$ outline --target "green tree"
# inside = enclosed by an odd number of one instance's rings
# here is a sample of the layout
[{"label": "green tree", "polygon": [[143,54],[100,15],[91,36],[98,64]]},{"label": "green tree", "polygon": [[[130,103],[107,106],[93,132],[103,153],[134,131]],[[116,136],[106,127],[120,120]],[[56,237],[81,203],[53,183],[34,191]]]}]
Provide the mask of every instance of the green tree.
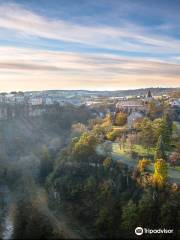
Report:
[{"label": "green tree", "polygon": [[163,117],[163,121],[161,126],[160,129],[160,133],[162,136],[164,144],[166,150],[169,150],[170,149],[170,145],[171,141],[172,133],[173,126],[172,121],[169,115],[170,114],[165,114]]},{"label": "green tree", "polygon": [[167,201],[162,205],[159,217],[159,221],[160,221],[162,226],[168,228],[177,229],[178,227],[178,218],[177,214],[178,210],[177,206],[172,203],[172,202],[168,200],[169,201]]},{"label": "green tree", "polygon": [[21,199],[16,203],[16,207],[14,210],[14,215],[13,213],[14,221],[14,229],[12,239],[64,239],[63,233],[59,230],[58,226],[53,221],[52,217],[50,217],[49,218],[47,209],[43,205],[43,208],[39,206],[38,205],[35,200],[33,201],[30,199]]},{"label": "green tree", "polygon": [[151,101],[150,103],[149,101],[148,108],[148,114],[151,119],[155,119],[161,114],[162,110],[162,106],[155,101]]},{"label": "green tree", "polygon": [[102,232],[104,236],[108,237],[112,237],[113,222],[113,218],[112,213],[109,208],[105,207],[103,209],[102,207],[99,213],[95,224],[96,226],[97,232],[102,234]]},{"label": "green tree", "polygon": [[159,159],[163,159],[166,160],[167,158],[166,159],[165,146],[163,140],[162,134],[161,136],[160,134],[157,144],[155,156],[155,160]]},{"label": "green tree", "polygon": [[142,145],[143,145],[147,148],[148,148],[154,145],[154,139],[153,130],[153,126],[152,121],[147,118],[144,118],[142,122],[141,122],[139,127],[141,131],[140,134],[140,138]]},{"label": "green tree", "polygon": [[158,218],[159,210],[159,201],[158,203],[157,199],[153,199],[153,195],[151,191],[148,188],[147,192],[144,193],[139,201],[138,206],[138,210],[139,220],[138,224],[143,227],[156,227],[158,223],[157,216]]},{"label": "green tree", "polygon": [[123,207],[122,212],[122,217],[121,222],[122,220],[121,228],[122,226],[123,231],[133,233],[135,228],[136,226],[137,228],[137,223],[139,218],[138,213],[138,206],[131,200],[130,200],[127,205]]}]

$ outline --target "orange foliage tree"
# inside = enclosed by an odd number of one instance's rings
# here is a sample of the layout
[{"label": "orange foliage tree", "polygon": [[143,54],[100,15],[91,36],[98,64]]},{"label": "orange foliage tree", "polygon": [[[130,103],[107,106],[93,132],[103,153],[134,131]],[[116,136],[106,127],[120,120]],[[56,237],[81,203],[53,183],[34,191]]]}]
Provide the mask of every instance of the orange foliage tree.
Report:
[{"label": "orange foliage tree", "polygon": [[159,187],[164,187],[167,181],[168,173],[167,168],[167,164],[165,160],[161,159],[157,159],[154,165],[154,169],[153,180],[154,184]]}]

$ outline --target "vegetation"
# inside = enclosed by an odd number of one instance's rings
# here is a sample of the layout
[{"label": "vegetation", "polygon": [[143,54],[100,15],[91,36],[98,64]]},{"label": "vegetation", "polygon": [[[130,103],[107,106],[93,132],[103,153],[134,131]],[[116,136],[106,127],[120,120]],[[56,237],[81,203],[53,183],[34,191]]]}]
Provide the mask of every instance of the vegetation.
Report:
[{"label": "vegetation", "polygon": [[[0,144],[1,148],[0,157],[0,185],[7,184],[12,193],[13,202],[12,215],[14,226],[12,239],[22,238],[27,240],[30,235],[32,239],[51,239],[72,238],[77,235],[72,234],[74,228],[71,224],[75,222],[80,233],[78,238],[121,238],[132,239],[134,235],[134,229],[138,226],[149,228],[167,228],[178,230],[180,223],[180,193],[178,183],[174,181],[169,172],[178,171],[180,149],[179,132],[173,129],[178,126],[166,112],[167,108],[162,103],[153,102],[149,107],[148,114],[135,123],[133,129],[129,129],[126,125],[128,115],[124,113],[117,113],[115,123],[111,113],[102,118],[95,118],[91,111],[85,107],[74,108],[70,105],[66,108],[54,106],[54,111],[46,113],[40,117],[18,121],[14,120],[5,124],[0,123]],[[61,223],[67,218],[70,223],[67,228]],[[178,238],[180,233],[176,230],[174,236]],[[114,145],[119,155],[113,152]],[[13,136],[9,136],[9,131],[13,131]]]},{"label": "vegetation", "polygon": [[160,135],[158,140],[156,152],[155,157],[155,159],[166,159],[165,148],[165,146],[163,140],[162,135]]},{"label": "vegetation", "polygon": [[125,113],[121,112],[122,113],[118,113],[116,114],[115,123],[117,126],[124,126],[125,125],[127,121],[127,116],[129,116]]},{"label": "vegetation", "polygon": [[158,186],[159,187],[164,187],[167,182],[167,177],[168,175],[167,170],[167,166],[166,162],[162,159],[157,159],[154,165],[154,169],[155,169],[153,177],[154,184]]},{"label": "vegetation", "polygon": [[138,166],[140,172],[144,172],[145,171],[147,166],[150,165],[151,161],[147,159],[143,159],[139,161]]}]

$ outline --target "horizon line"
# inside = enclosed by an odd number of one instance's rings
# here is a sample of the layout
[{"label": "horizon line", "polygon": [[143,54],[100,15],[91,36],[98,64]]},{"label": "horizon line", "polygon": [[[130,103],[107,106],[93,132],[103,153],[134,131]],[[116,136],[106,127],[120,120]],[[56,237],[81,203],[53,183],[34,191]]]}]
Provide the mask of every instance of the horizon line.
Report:
[{"label": "horizon line", "polygon": [[178,90],[180,89],[180,85],[179,87],[166,87],[160,86],[162,87],[152,87],[142,88],[144,87],[140,88],[129,88],[125,89],[111,90],[97,90],[93,89],[95,90],[87,89],[53,89],[31,90],[18,90],[4,91],[0,92],[0,94],[5,93],[10,93],[17,92],[15,93],[22,92],[38,92],[55,91],[80,91],[97,92],[110,92],[127,91],[134,91],[138,90],[155,89],[167,89],[172,90],[170,89]]}]

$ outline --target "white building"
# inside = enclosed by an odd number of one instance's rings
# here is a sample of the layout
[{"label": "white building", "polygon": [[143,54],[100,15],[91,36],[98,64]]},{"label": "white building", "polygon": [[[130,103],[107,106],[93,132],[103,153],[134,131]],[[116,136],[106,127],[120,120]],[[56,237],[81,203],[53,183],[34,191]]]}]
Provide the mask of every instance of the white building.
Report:
[{"label": "white building", "polygon": [[38,105],[42,105],[43,103],[43,98],[39,97],[34,97],[36,98],[30,98],[28,102],[30,104],[34,106]]},{"label": "white building", "polygon": [[53,99],[50,97],[46,97],[44,100],[45,105],[53,105],[54,103]]},{"label": "white building", "polygon": [[25,101],[25,100],[24,96],[16,96],[15,98],[15,102],[18,103],[24,103]]}]

